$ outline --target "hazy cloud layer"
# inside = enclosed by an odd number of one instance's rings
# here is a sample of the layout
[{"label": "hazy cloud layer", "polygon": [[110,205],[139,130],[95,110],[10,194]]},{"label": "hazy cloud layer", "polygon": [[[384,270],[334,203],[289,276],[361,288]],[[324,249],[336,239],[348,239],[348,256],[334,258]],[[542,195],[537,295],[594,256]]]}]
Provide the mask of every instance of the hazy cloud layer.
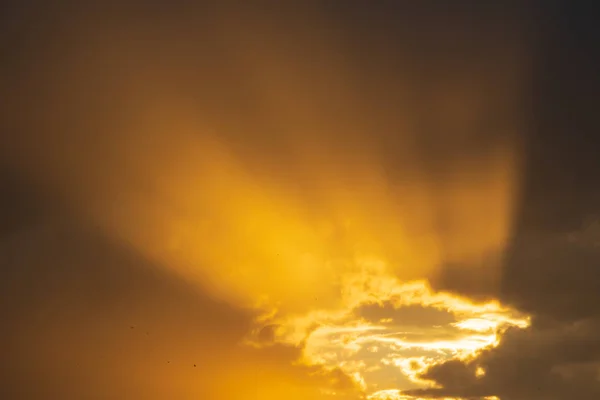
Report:
[{"label": "hazy cloud layer", "polygon": [[[0,387],[6,398],[130,398],[299,399],[354,398],[373,393],[402,399],[400,389],[422,398],[499,396],[502,400],[597,398],[599,394],[600,259],[597,228],[581,229],[583,219],[598,210],[598,156],[588,135],[599,127],[589,105],[599,81],[592,68],[590,20],[549,3],[537,8],[516,1],[495,5],[464,1],[450,7],[434,1],[417,5],[304,2],[302,6],[252,6],[247,2],[206,2],[201,5],[131,3],[110,7],[83,0],[77,5],[10,6],[3,15],[0,43],[6,54],[0,84],[5,100],[1,113],[0,233],[2,342],[5,347]],[[464,355],[498,340],[500,344],[470,358]],[[438,382],[439,387],[429,389],[422,379]]]}]

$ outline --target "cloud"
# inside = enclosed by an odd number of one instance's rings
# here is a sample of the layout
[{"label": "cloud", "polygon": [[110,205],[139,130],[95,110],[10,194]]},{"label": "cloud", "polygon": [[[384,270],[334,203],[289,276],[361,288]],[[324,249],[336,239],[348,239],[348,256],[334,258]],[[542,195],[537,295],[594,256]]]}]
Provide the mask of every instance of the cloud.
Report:
[{"label": "cloud", "polygon": [[[304,356],[307,360],[333,367],[338,366],[349,374],[359,372],[366,383],[367,393],[373,393],[388,387],[416,388],[430,385],[428,381],[420,378],[419,374],[430,366],[452,358],[469,359],[483,349],[496,343],[499,332],[511,325],[526,327],[529,323],[528,319],[513,310],[504,308],[495,302],[479,303],[447,293],[435,292],[424,282],[400,283],[390,276],[380,278],[387,283],[381,287],[365,285],[366,293],[374,293],[371,298],[380,297],[379,301],[374,303],[369,300],[344,313],[323,311],[296,318],[291,317],[276,319],[278,327],[274,333],[275,340],[294,343],[299,340],[305,344]],[[362,366],[357,372],[356,366]]]},{"label": "cloud", "polygon": [[[535,99],[536,127],[530,134],[530,146],[517,227],[503,260],[500,300],[532,315],[532,325],[528,330],[513,329],[506,332],[497,348],[485,351],[475,360],[443,362],[431,367],[424,375],[436,379],[440,387],[412,391],[405,395],[426,398],[496,396],[503,400],[553,399],[558,400],[576,398],[591,399],[600,398],[599,360],[598,345],[600,313],[598,226],[589,215],[598,213],[597,157],[590,153],[587,137],[592,132],[598,131],[598,119],[589,111],[593,103],[588,95],[598,87],[599,80],[589,69],[591,57],[595,55],[591,42],[599,37],[589,20],[593,13],[561,5],[555,8],[555,29],[544,39],[548,44],[540,58],[534,81],[539,89],[539,98]],[[485,375],[476,378],[477,367],[485,370]],[[459,283],[453,287],[458,292],[467,292]]]},{"label": "cloud", "polygon": [[[2,118],[2,130],[16,134],[1,139],[0,151],[9,166],[58,199],[76,222],[66,230],[42,223],[11,238],[6,246],[37,266],[29,273],[10,268],[23,293],[31,293],[28,308],[4,310],[17,324],[10,335],[19,364],[14,379],[35,376],[43,383],[18,387],[53,394],[64,392],[114,394],[120,389],[144,396],[238,398],[247,390],[262,398],[321,396],[319,389],[350,392],[367,375],[352,358],[373,346],[388,347],[391,368],[402,355],[420,358],[422,352],[468,353],[494,341],[497,326],[526,321],[496,301],[477,302],[431,288],[425,281],[433,280],[439,288],[477,289],[489,295],[502,281],[499,257],[510,239],[519,184],[518,168],[521,156],[518,137],[522,122],[515,106],[524,69],[521,41],[506,18],[449,18],[406,7],[407,25],[389,16],[356,30],[345,30],[340,11],[297,7],[262,13],[249,7],[222,7],[99,10],[85,2],[67,12],[22,14],[23,24],[16,24],[14,77],[6,83],[9,100]],[[420,325],[410,307],[430,308],[432,314],[452,313],[459,323],[440,336],[398,332],[402,320]],[[431,35],[408,43],[384,45],[382,28],[417,26],[432,26]],[[369,321],[372,302],[395,314],[390,324]],[[292,365],[300,358],[334,360],[342,348],[342,364]],[[31,25],[47,34],[36,36],[18,30]],[[7,293],[7,305],[20,298],[15,291]],[[488,333],[482,331],[482,319],[494,327]],[[42,323],[25,316],[32,314],[45,316]],[[367,53],[354,47],[365,40]],[[27,351],[27,337],[36,345]],[[38,341],[43,326],[47,339]]]},{"label": "cloud", "polygon": [[[494,395],[507,400],[586,398],[597,398],[600,394],[600,316],[597,306],[600,290],[597,284],[598,266],[600,262],[600,249],[590,241],[590,230],[568,235],[545,235],[534,240],[530,238],[516,245],[511,257],[512,263],[507,266],[506,298],[534,315],[532,326],[527,329],[511,329],[503,334],[499,346],[485,351],[475,359],[467,361],[452,360],[432,366],[420,377],[438,382],[440,388],[424,389],[407,392],[412,395],[426,397],[461,397]],[[484,376],[478,378],[474,372],[481,367],[485,372]]]},{"label": "cloud", "polygon": [[[436,398],[451,397],[466,398],[492,396],[510,400],[535,399],[595,398],[600,392],[599,369],[597,345],[598,331],[589,332],[587,336],[578,335],[574,337],[563,332],[532,331],[516,331],[505,335],[499,347],[485,352],[478,358],[470,362],[450,361],[431,367],[420,378],[436,381],[442,388],[420,389],[405,392],[409,395],[426,398]],[[476,376],[477,367],[486,372],[484,376]],[[585,357],[581,357],[582,351],[586,353]],[[551,340],[547,336],[554,336]]]},{"label": "cloud", "polygon": [[433,308],[429,308],[417,305],[398,308],[394,307],[393,304],[387,302],[382,305],[376,304],[365,304],[358,308],[355,312],[358,316],[374,322],[384,320],[387,324],[391,323],[397,326],[417,326],[425,324],[429,326],[441,325],[455,322],[455,318],[451,313]]},{"label": "cloud", "polygon": [[598,267],[599,251],[597,246],[589,242],[590,231],[576,233],[544,234],[523,237],[516,242],[509,254],[504,274],[504,297],[521,309],[535,313],[541,319],[547,318],[567,321],[581,319],[597,315],[600,284],[594,277],[598,276]]}]

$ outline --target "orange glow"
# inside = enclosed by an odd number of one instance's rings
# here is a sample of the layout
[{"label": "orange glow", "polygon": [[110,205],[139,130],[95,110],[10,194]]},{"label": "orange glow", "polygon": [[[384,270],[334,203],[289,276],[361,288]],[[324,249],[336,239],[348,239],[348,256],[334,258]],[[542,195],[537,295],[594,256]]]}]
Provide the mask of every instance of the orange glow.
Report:
[{"label": "orange glow", "polygon": [[[315,14],[313,34],[307,35],[301,27],[249,10],[236,12],[221,9],[211,25],[196,23],[184,33],[168,23],[164,33],[169,55],[157,58],[154,47],[136,39],[149,28],[132,22],[109,28],[75,26],[69,37],[89,36],[89,43],[55,62],[52,81],[65,83],[47,88],[52,101],[42,113],[27,118],[62,133],[49,152],[46,142],[28,137],[7,148],[17,167],[60,194],[74,214],[135,251],[215,300],[248,312],[248,328],[229,339],[202,336],[210,321],[189,322],[196,335],[169,331],[160,339],[175,346],[172,357],[186,358],[186,353],[206,354],[202,374],[174,362],[168,373],[143,360],[132,365],[131,380],[148,380],[149,399],[155,389],[179,399],[203,398],[220,400],[255,399],[408,399],[392,386],[391,374],[396,372],[413,385],[425,384],[416,377],[430,364],[455,357],[467,357],[497,343],[499,330],[508,326],[528,327],[529,318],[495,301],[478,302],[445,289],[461,289],[462,280],[446,277],[454,268],[472,279],[483,293],[497,290],[502,255],[513,229],[519,186],[521,120],[511,112],[521,73],[520,51],[489,55],[485,66],[465,72],[441,63],[437,72],[415,87],[409,68],[399,65],[393,77],[372,75],[368,91],[357,77],[362,73],[340,55],[337,38],[324,20]],[[452,322],[439,324],[424,317],[409,324],[396,315],[413,306],[448,315]],[[209,69],[212,58],[193,46],[213,36],[225,63]],[[368,305],[387,306],[392,314],[372,320],[356,311]],[[99,105],[85,106],[81,100],[97,89]],[[216,77],[234,88],[210,91]],[[286,355],[275,357],[268,352],[278,347]],[[213,343],[207,351],[198,342]],[[234,75],[248,78],[230,83]],[[91,140],[86,132],[101,132]],[[239,68],[229,75],[224,70]]]}]

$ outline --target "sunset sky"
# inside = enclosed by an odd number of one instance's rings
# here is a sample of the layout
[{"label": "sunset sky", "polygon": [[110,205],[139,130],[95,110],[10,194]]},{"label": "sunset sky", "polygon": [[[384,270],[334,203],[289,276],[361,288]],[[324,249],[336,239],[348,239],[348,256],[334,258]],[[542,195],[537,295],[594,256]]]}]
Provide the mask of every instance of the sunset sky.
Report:
[{"label": "sunset sky", "polygon": [[0,14],[0,42],[4,56],[0,69],[0,299],[1,334],[0,399],[229,400],[541,400],[600,399],[600,127],[595,114],[600,86],[595,45],[600,39],[593,12],[562,1],[304,1],[82,2],[4,2]]}]

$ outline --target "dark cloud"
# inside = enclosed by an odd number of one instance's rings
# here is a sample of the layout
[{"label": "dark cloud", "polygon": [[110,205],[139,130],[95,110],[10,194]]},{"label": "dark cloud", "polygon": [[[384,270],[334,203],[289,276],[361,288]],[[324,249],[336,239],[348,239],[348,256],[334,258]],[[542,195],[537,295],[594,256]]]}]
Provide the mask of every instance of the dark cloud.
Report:
[{"label": "dark cloud", "polygon": [[[599,159],[595,153],[599,120],[592,110],[594,102],[592,93],[598,92],[600,81],[593,71],[600,60],[595,44],[600,36],[591,19],[597,10],[570,6],[565,2],[553,2],[545,15],[545,30],[538,48],[537,66],[534,70],[533,117],[527,141],[527,158],[520,207],[512,242],[502,260],[502,284],[497,293],[502,300],[533,316],[532,327],[526,330],[512,329],[505,333],[498,348],[486,351],[471,362],[450,361],[431,367],[423,376],[439,383],[443,387],[411,392],[426,397],[462,396],[466,398],[495,395],[505,400],[600,398],[600,265],[600,251],[597,224],[594,219],[598,214],[600,193],[597,183],[600,172]],[[485,376],[477,378],[475,372],[478,366],[486,369]],[[466,287],[454,284],[458,292]]]},{"label": "dark cloud", "polygon": [[[436,382],[444,387],[437,389],[422,389],[413,391],[409,393],[433,398],[442,397],[456,397],[473,398],[493,395],[510,400],[541,399],[596,398],[600,393],[600,365],[599,361],[600,353],[599,326],[597,321],[584,321],[572,326],[557,325],[553,328],[540,328],[536,327],[526,330],[515,329],[505,333],[498,348],[486,351],[471,362],[449,361],[431,367],[422,377]],[[484,368],[485,376],[476,377],[477,368]]]},{"label": "dark cloud", "polygon": [[[591,223],[587,228],[577,232],[538,232],[522,237],[514,243],[507,256],[501,297],[506,303],[532,315],[532,327],[526,330],[512,329],[503,334],[499,347],[486,351],[471,362],[451,361],[431,367],[422,377],[440,383],[442,388],[411,391],[412,394],[435,398],[452,397],[477,398],[481,396],[497,396],[504,400],[554,399],[559,400],[573,398],[592,399],[600,396],[600,286],[599,282],[600,248],[597,244],[599,238],[595,223]],[[476,377],[477,367],[485,368],[486,374],[482,377]]]},{"label": "dark cloud", "polygon": [[504,298],[522,310],[533,314],[542,320],[551,319],[568,322],[593,317],[599,314],[598,304],[600,304],[600,280],[595,278],[600,277],[600,247],[585,243],[583,237],[580,243],[575,234],[565,235],[547,235],[539,234],[536,238],[524,239],[514,245],[509,254],[505,271]]},{"label": "dark cloud", "polygon": [[404,327],[429,327],[439,325],[446,325],[457,321],[455,317],[447,311],[439,310],[434,308],[415,305],[399,307],[395,307],[391,302],[384,302],[382,305],[378,304],[363,304],[354,311],[357,316],[377,324],[383,319],[385,320],[390,319],[386,324],[391,324],[400,328]]},{"label": "dark cloud", "polygon": [[[454,360],[431,367],[423,376],[440,384],[443,388],[418,390],[409,393],[426,397],[460,397],[497,396],[504,400],[554,399],[559,400],[573,398],[593,399],[600,396],[600,289],[599,281],[600,251],[595,223],[580,232],[562,233],[538,233],[515,242],[507,258],[502,296],[504,301],[533,316],[532,327],[526,330],[511,329],[502,335],[501,343],[497,348],[486,351],[470,363]],[[476,377],[476,371],[479,366],[487,373],[482,377]]]},{"label": "dark cloud", "polygon": [[5,210],[1,215],[0,226],[0,237],[23,228],[36,219],[40,212],[39,206],[43,201],[36,200],[36,194],[27,183],[24,183],[19,175],[10,169],[0,166],[0,188],[3,194],[0,200],[0,209]]}]

